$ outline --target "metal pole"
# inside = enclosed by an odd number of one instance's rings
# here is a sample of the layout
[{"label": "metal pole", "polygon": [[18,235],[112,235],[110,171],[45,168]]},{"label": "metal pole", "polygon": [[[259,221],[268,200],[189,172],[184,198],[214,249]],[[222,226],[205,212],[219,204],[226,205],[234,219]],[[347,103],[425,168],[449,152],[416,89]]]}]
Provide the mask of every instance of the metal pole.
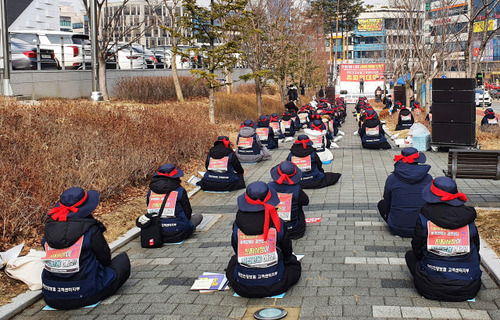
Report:
[{"label": "metal pole", "polygon": [[98,36],[97,23],[96,0],[90,0],[91,30],[91,46],[92,52],[91,56],[92,66],[92,91],[90,99],[92,101],[103,101],[103,97],[101,92],[99,90],[99,80],[98,76],[99,72],[98,51]]},{"label": "metal pole", "polygon": [[13,94],[10,81],[10,52],[9,48],[10,44],[9,39],[9,35],[7,23],[7,14],[6,10],[7,10],[6,0],[1,0],[1,5],[0,9],[2,14],[1,19],[2,20],[1,25],[2,30],[1,35],[1,42],[3,46],[3,96],[12,96]]}]

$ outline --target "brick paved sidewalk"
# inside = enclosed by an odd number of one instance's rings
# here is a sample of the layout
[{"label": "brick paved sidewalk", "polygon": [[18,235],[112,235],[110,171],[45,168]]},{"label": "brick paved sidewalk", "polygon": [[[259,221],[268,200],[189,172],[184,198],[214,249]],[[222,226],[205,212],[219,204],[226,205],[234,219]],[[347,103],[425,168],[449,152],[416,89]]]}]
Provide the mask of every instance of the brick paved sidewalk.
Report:
[{"label": "brick paved sidewalk", "polygon": [[[142,249],[138,238],[120,249],[129,253],[133,265],[131,278],[117,293],[94,308],[69,311],[40,311],[46,305],[41,301],[28,308],[14,319],[242,319],[247,308],[271,305],[300,308],[300,319],[370,319],[374,318],[409,319],[421,318],[444,319],[500,319],[500,290],[487,273],[483,273],[483,285],[475,302],[449,303],[426,300],[415,291],[403,255],[411,247],[410,240],[392,236],[377,213],[376,203],[380,200],[386,178],[393,168],[393,157],[399,150],[362,150],[359,137],[352,134],[358,126],[349,111],[348,119],[342,129],[347,135],[338,143],[342,148],[333,150],[335,158],[332,164],[324,166],[326,170],[343,173],[341,180],[337,185],[318,190],[306,190],[311,200],[310,205],[305,208],[306,217],[322,217],[321,223],[308,225],[305,237],[293,243],[295,253],[306,254],[302,261],[303,272],[301,280],[281,299],[252,299],[233,297],[233,290],[202,294],[189,290],[194,280],[205,271],[223,272],[233,252],[230,244],[231,227],[237,210],[236,199],[243,191],[221,194],[199,192],[191,201],[195,212],[214,217],[212,221],[218,220],[180,245],[170,245],[157,249]],[[470,195],[472,204],[482,206],[500,203],[500,182],[487,180],[459,180],[459,189],[466,193],[486,193],[490,195]],[[291,142],[282,144],[273,154],[273,160],[245,167],[247,183],[259,180],[270,181],[269,168],[286,159]],[[432,176],[440,176],[446,165],[446,153],[432,153],[426,153]]]}]

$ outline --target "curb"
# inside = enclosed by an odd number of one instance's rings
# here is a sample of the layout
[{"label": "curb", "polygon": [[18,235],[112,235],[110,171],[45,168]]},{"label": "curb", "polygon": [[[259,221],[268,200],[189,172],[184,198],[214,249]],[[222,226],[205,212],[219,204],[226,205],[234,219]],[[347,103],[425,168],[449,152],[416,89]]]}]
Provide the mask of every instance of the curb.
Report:
[{"label": "curb", "polygon": [[[0,319],[9,319],[13,317],[22,311],[27,307],[36,302],[42,298],[42,290],[27,290],[27,291],[13,298],[12,302],[0,307]],[[121,236],[116,240],[109,245],[111,252],[115,251],[137,237],[140,233],[140,228],[134,227]]]},{"label": "curb", "polygon": [[500,258],[496,254],[484,240],[480,236],[480,251],[481,263],[485,269],[486,269],[497,284],[500,284]]}]

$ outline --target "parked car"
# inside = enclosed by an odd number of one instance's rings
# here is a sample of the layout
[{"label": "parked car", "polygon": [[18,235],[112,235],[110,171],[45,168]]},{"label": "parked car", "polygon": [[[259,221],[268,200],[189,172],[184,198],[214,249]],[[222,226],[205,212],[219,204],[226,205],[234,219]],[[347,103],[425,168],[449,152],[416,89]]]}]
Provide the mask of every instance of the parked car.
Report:
[{"label": "parked car", "polygon": [[153,53],[159,62],[161,62],[166,68],[170,69],[171,67],[171,53],[170,51],[154,48],[156,49],[150,49]]},{"label": "parked car", "polygon": [[10,33],[11,37],[25,41],[33,46],[39,44],[41,49],[46,49],[53,50],[60,67],[64,66],[67,69],[77,69],[82,67],[84,63],[87,64],[91,61],[90,48],[85,46],[82,38],[87,36],[71,33],[73,32],[34,30],[28,30],[26,31],[14,31]]},{"label": "parked car", "polygon": [[492,103],[491,97],[487,90],[480,89],[476,89],[475,92],[475,96],[476,106],[479,107],[483,106],[484,105],[489,107]]},{"label": "parked car", "polygon": [[147,68],[152,69],[156,68],[157,69],[163,69],[164,67],[163,60],[162,56],[158,55],[157,55],[152,51],[148,49],[146,49],[141,46],[136,45],[132,47],[138,52],[140,52],[143,54],[145,63]]},{"label": "parked car", "polygon": [[37,53],[37,48],[30,44],[21,40],[13,38],[10,42],[11,52],[11,62],[13,70],[37,70],[38,66],[37,60],[40,59],[40,65],[41,69],[45,70],[50,69],[58,69],[58,64],[55,58],[54,51],[47,49],[41,49]]},{"label": "parked car", "polygon": [[117,43],[110,49],[110,53],[118,64],[118,69],[146,69],[146,62],[142,50],[139,50],[137,46],[131,45],[127,43]]},{"label": "parked car", "polygon": [[499,99],[499,91],[496,89],[492,89],[488,91],[490,92],[489,93],[492,99]]}]

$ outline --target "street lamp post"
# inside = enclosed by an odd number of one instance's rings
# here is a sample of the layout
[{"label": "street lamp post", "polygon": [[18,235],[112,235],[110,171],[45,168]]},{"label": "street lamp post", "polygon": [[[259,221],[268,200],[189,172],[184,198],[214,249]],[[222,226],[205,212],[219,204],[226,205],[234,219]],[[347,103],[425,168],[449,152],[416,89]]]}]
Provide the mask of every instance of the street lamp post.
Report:
[{"label": "street lamp post", "polygon": [[10,45],[8,28],[7,21],[7,7],[6,0],[1,0],[1,8],[0,6],[1,14],[1,21],[2,19],[1,26],[2,30],[1,34],[2,40],[1,42],[3,46],[3,96],[12,96],[13,94],[10,81],[10,56],[9,47]]},{"label": "street lamp post", "polygon": [[92,60],[92,92],[90,98],[91,101],[103,101],[103,97],[101,92],[99,90],[99,81],[98,74],[99,70],[98,53],[98,44],[99,46],[98,40],[97,23],[96,0],[90,0],[91,30],[91,46],[92,52],[91,56]]}]

